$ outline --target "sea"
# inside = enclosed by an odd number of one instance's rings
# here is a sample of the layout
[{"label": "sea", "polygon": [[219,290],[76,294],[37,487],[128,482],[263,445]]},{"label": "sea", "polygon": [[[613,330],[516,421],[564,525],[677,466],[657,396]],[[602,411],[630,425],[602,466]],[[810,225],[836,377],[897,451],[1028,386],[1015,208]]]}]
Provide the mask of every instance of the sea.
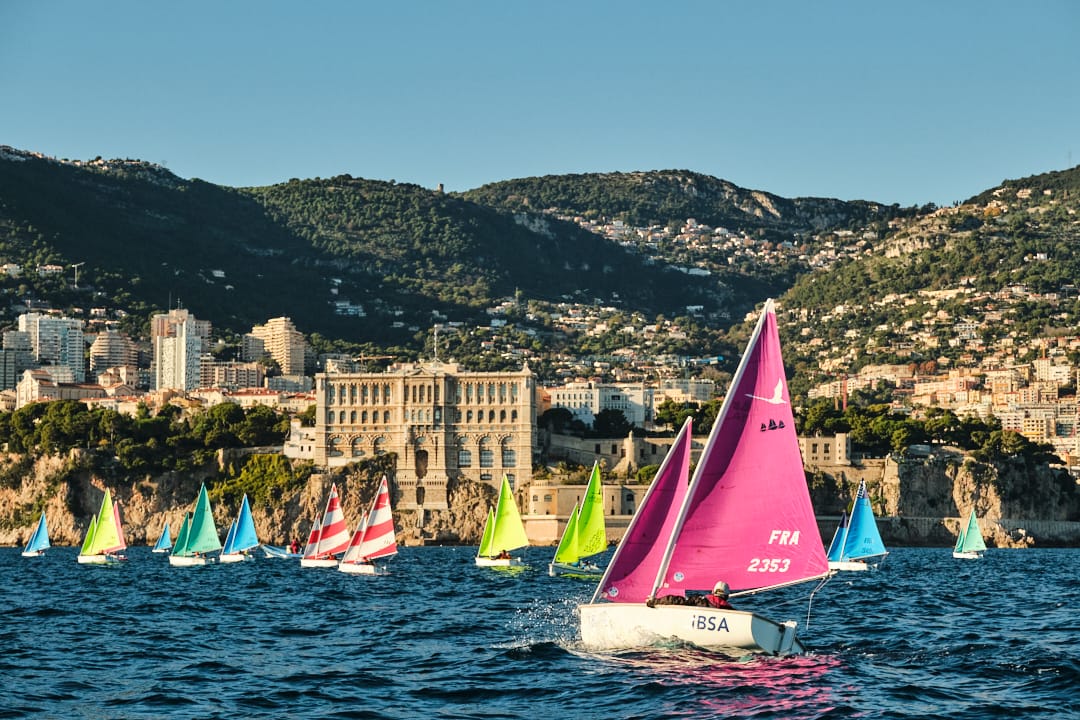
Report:
[{"label": "sea", "polygon": [[1079,718],[1080,697],[1080,549],[990,549],[982,560],[954,560],[948,548],[894,548],[880,571],[838,574],[820,588],[813,584],[791,589],[785,597],[742,597],[735,604],[779,620],[796,619],[809,653],[799,656],[732,655],[674,643],[622,652],[594,653],[580,648],[576,606],[591,599],[595,581],[547,575],[552,548],[525,548],[526,567],[508,570],[476,567],[470,547],[402,548],[383,577],[351,576],[332,569],[302,569],[296,560],[260,558],[252,562],[195,568],[170,568],[166,557],[139,547],[118,567],[78,566],[75,548],[51,548],[42,559],[21,558],[18,549],[0,548],[0,718],[474,718],[493,719],[658,718]]}]

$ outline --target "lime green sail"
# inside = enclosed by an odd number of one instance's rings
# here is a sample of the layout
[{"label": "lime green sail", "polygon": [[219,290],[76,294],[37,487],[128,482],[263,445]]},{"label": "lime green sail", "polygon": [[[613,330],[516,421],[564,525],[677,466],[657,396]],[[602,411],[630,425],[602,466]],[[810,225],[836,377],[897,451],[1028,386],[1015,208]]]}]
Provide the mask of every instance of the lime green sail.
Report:
[{"label": "lime green sail", "polygon": [[221,549],[222,544],[215,525],[205,483],[201,487],[195,510],[189,525],[187,538],[183,548],[178,551],[174,548],[173,555],[183,557],[206,553]]},{"label": "lime green sail", "polygon": [[605,551],[608,546],[604,513],[600,468],[597,462],[594,466],[581,506],[577,521],[576,543],[577,541],[578,559],[587,558]]},{"label": "lime green sail", "polygon": [[92,522],[80,554],[85,555],[101,555],[112,552],[117,552],[126,548],[122,530],[119,525],[118,513],[114,508],[110,491],[106,490],[96,522]]},{"label": "lime green sail", "polygon": [[484,535],[478,556],[491,557],[497,555],[503,551],[508,551],[527,546],[529,542],[522,520],[507,477],[504,475],[494,514],[489,511],[488,522],[485,527]]},{"label": "lime green sail", "polygon": [[564,532],[554,556],[554,562],[567,564],[577,562],[581,557],[578,548],[578,529],[579,505],[576,503],[569,518]]},{"label": "lime green sail", "polygon": [[967,524],[958,537],[954,550],[957,552],[981,552],[987,549],[979,527],[974,508],[972,507]]},{"label": "lime green sail", "polygon": [[96,532],[97,522],[96,517],[91,517],[90,524],[82,545],[80,551],[80,555],[87,555],[91,554],[90,549],[93,545]]}]

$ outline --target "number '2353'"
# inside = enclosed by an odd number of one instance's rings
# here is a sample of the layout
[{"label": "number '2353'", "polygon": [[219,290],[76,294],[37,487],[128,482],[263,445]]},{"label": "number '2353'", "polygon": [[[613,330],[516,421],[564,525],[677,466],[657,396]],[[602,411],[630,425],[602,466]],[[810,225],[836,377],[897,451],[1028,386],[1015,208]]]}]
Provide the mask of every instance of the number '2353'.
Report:
[{"label": "number '2353'", "polygon": [[788,571],[790,564],[790,559],[778,559],[774,558],[770,559],[758,558],[751,559],[748,569],[749,572],[782,573]]}]

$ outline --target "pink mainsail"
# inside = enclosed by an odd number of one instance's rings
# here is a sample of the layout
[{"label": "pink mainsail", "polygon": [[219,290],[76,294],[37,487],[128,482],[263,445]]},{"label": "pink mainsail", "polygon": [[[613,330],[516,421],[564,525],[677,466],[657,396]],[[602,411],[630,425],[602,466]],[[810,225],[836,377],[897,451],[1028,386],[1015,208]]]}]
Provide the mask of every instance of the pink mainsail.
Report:
[{"label": "pink mainsail", "polygon": [[618,546],[598,587],[593,602],[600,596],[614,602],[642,603],[651,595],[656,583],[664,553],[686,494],[689,477],[692,420],[687,418]]},{"label": "pink mainsail", "polygon": [[333,484],[331,490],[323,516],[317,542],[311,556],[317,558],[324,558],[344,552],[348,547],[350,540],[350,536],[340,504],[336,484]]},{"label": "pink mainsail", "polygon": [[773,302],[767,301],[691,481],[687,501],[657,595],[678,594],[687,590],[710,590],[719,579],[727,582],[733,591],[789,585],[828,574],[828,565],[808,492],[784,370]]},{"label": "pink mainsail", "polygon": [[390,556],[397,553],[396,540],[387,482],[384,476],[367,519],[367,525],[357,553],[357,559],[361,561],[369,561],[377,558]]}]

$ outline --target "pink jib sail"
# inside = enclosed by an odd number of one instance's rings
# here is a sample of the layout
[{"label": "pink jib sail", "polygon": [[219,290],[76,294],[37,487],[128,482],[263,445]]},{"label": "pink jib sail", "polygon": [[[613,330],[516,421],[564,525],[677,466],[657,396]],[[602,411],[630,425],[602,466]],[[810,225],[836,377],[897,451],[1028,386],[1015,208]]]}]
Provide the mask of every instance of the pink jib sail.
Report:
[{"label": "pink jib sail", "polygon": [[687,503],[658,595],[711,589],[718,580],[726,581],[733,591],[787,585],[828,574],[828,565],[807,487],[784,370],[773,302],[768,300],[757,325],[691,481]]},{"label": "pink jib sail", "polygon": [[316,557],[322,558],[344,552],[348,548],[350,536],[340,504],[336,484],[333,483],[322,520],[319,538],[314,553]]},{"label": "pink jib sail", "polygon": [[650,596],[657,579],[663,556],[687,491],[689,476],[692,420],[688,418],[681,429],[615,552],[593,598],[601,597],[614,602],[642,603]]},{"label": "pink jib sail", "polygon": [[367,560],[393,555],[397,553],[397,549],[389,493],[385,476],[381,482],[379,490],[369,515],[365,532],[357,554],[360,559]]}]

